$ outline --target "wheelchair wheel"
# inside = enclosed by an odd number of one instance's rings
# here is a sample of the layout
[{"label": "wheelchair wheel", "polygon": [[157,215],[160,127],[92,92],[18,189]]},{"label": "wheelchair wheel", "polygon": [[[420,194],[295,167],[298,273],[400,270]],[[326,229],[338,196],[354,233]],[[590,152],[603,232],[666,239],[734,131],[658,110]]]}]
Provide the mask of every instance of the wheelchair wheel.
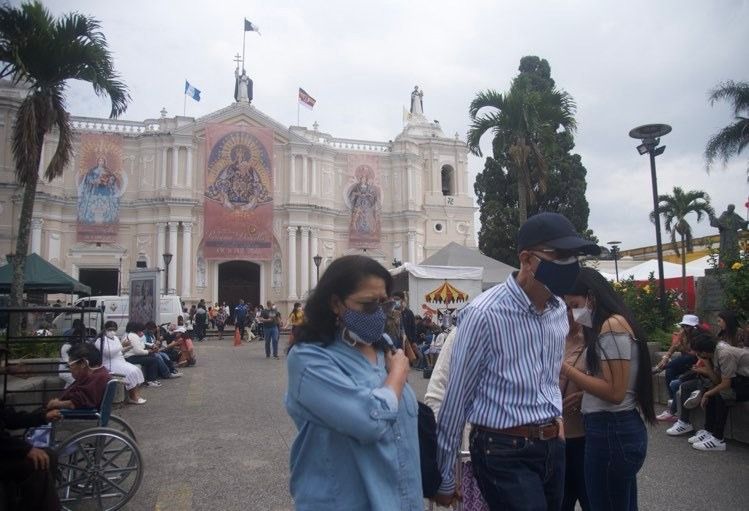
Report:
[{"label": "wheelchair wheel", "polygon": [[137,446],[133,440],[118,430],[98,427],[80,432],[65,440],[58,448],[58,478],[57,483],[58,493],[63,509],[71,511],[75,510],[94,509],[112,511],[120,509],[132,498],[139,488],[143,474],[143,464],[142,457]]},{"label": "wheelchair wheel", "polygon": [[110,415],[109,421],[107,427],[107,428],[112,429],[119,431],[127,436],[135,442],[138,442],[134,431],[130,425],[126,421],[120,417],[115,415]]}]

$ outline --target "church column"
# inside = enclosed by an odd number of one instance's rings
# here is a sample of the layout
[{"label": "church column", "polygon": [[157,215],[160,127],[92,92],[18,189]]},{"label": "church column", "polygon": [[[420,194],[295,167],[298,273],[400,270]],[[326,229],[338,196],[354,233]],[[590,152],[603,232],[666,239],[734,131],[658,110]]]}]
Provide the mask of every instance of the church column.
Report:
[{"label": "church column", "polygon": [[312,168],[311,177],[312,184],[311,185],[311,191],[312,195],[317,194],[318,186],[318,166],[316,160],[312,158],[311,163]]},{"label": "church column", "polygon": [[296,167],[295,163],[296,159],[296,155],[292,153],[290,156],[290,160],[289,183],[289,192],[295,192],[296,182]]},{"label": "church column", "polygon": [[408,262],[416,263],[416,234],[412,232],[407,232],[408,246]]},{"label": "church column", "polygon": [[178,181],[178,170],[179,150],[179,146],[172,146],[172,156],[173,154],[172,163],[172,178],[171,187],[173,188],[177,187]]},{"label": "church column", "polygon": [[167,184],[168,162],[167,157],[168,159],[168,148],[164,147],[162,151],[162,163],[160,177],[160,188],[166,188]]},{"label": "church column", "polygon": [[182,222],[183,228],[182,261],[182,283],[180,292],[182,297],[188,297],[192,296],[191,284],[192,270],[192,223],[188,222]]},{"label": "church column", "polygon": [[[157,253],[155,259],[155,266],[161,268],[163,265],[163,255],[165,252],[166,239],[165,238],[166,222],[156,222],[157,232]],[[164,293],[164,272],[160,272],[159,277],[159,293]],[[165,177],[165,170],[164,175]]]},{"label": "church column", "polygon": [[308,157],[305,155],[303,155],[302,160],[302,193],[308,193],[309,189],[308,188]]},{"label": "church column", "polygon": [[289,300],[297,300],[296,281],[296,244],[297,226],[290,226],[287,228],[288,234],[288,262],[287,266],[288,270],[288,284]]},{"label": "church column", "polygon": [[167,291],[168,294],[171,290],[177,290],[177,284],[176,280],[177,272],[177,233],[179,222],[168,222],[169,237],[168,244],[168,252],[172,254],[172,259],[170,263],[168,272],[169,288]]},{"label": "church column", "polygon": [[31,252],[41,256],[42,227],[43,225],[43,219],[39,218],[32,218],[31,225]]},{"label": "church column", "polygon": [[309,241],[310,227],[301,227],[301,244],[300,259],[301,263],[300,267],[301,271],[300,280],[300,298],[305,300],[309,287],[309,265],[310,261],[309,246]]},{"label": "church column", "polygon": [[315,288],[317,283],[317,268],[315,265],[313,258],[319,253],[318,244],[318,239],[319,229],[311,229],[311,238],[310,249],[309,266],[310,270],[309,279],[310,284],[309,285],[310,289]]},{"label": "church column", "polygon": [[187,153],[187,157],[186,178],[185,176],[186,181],[186,185],[189,189],[193,189],[192,174],[192,147],[188,146],[186,149]]}]

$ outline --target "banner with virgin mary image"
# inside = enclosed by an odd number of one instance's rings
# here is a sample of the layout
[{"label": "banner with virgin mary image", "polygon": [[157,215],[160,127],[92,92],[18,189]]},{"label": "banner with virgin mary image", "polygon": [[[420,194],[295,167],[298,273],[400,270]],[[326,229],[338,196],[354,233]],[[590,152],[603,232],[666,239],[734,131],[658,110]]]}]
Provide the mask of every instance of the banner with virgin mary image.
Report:
[{"label": "banner with virgin mary image", "polygon": [[349,182],[345,189],[344,199],[350,211],[349,244],[351,248],[377,248],[380,244],[382,199],[379,170],[379,158],[374,155],[348,155]]},{"label": "banner with virgin mary image", "polygon": [[116,243],[119,222],[120,200],[127,187],[127,177],[123,169],[123,140],[121,135],[89,134],[81,134],[78,170],[76,175],[77,195],[77,241],[91,243]]},{"label": "banner with virgin mary image", "polygon": [[207,163],[205,175],[204,226],[203,251],[205,259],[220,260],[247,259],[272,260],[273,224],[273,173],[272,166],[273,130],[266,128],[257,128],[228,125],[208,125],[206,129],[206,147]]}]

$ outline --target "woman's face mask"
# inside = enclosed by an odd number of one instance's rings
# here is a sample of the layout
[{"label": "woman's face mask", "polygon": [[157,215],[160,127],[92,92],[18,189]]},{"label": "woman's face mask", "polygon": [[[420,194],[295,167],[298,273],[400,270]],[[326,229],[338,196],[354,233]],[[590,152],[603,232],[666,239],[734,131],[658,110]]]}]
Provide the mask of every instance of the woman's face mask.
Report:
[{"label": "woman's face mask", "polygon": [[588,299],[586,298],[585,306],[578,308],[573,308],[571,309],[574,320],[581,325],[589,328],[593,328],[593,313],[592,309],[588,306]]},{"label": "woman's face mask", "polygon": [[107,330],[105,334],[108,339],[112,339],[115,337],[116,333],[116,331],[114,330]]},{"label": "woman's face mask", "polygon": [[377,307],[376,311],[369,313],[346,308],[341,316],[341,320],[344,326],[365,344],[371,344],[381,339],[384,333],[387,317],[382,307]]}]

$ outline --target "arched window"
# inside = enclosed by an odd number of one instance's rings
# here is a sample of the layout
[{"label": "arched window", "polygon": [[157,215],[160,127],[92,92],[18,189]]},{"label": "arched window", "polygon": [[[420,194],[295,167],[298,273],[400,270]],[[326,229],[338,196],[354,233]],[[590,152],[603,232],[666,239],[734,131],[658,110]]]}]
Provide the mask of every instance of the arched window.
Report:
[{"label": "arched window", "polygon": [[444,196],[451,196],[455,194],[455,177],[455,173],[453,167],[448,164],[444,164],[441,169],[441,174],[442,192]]}]

